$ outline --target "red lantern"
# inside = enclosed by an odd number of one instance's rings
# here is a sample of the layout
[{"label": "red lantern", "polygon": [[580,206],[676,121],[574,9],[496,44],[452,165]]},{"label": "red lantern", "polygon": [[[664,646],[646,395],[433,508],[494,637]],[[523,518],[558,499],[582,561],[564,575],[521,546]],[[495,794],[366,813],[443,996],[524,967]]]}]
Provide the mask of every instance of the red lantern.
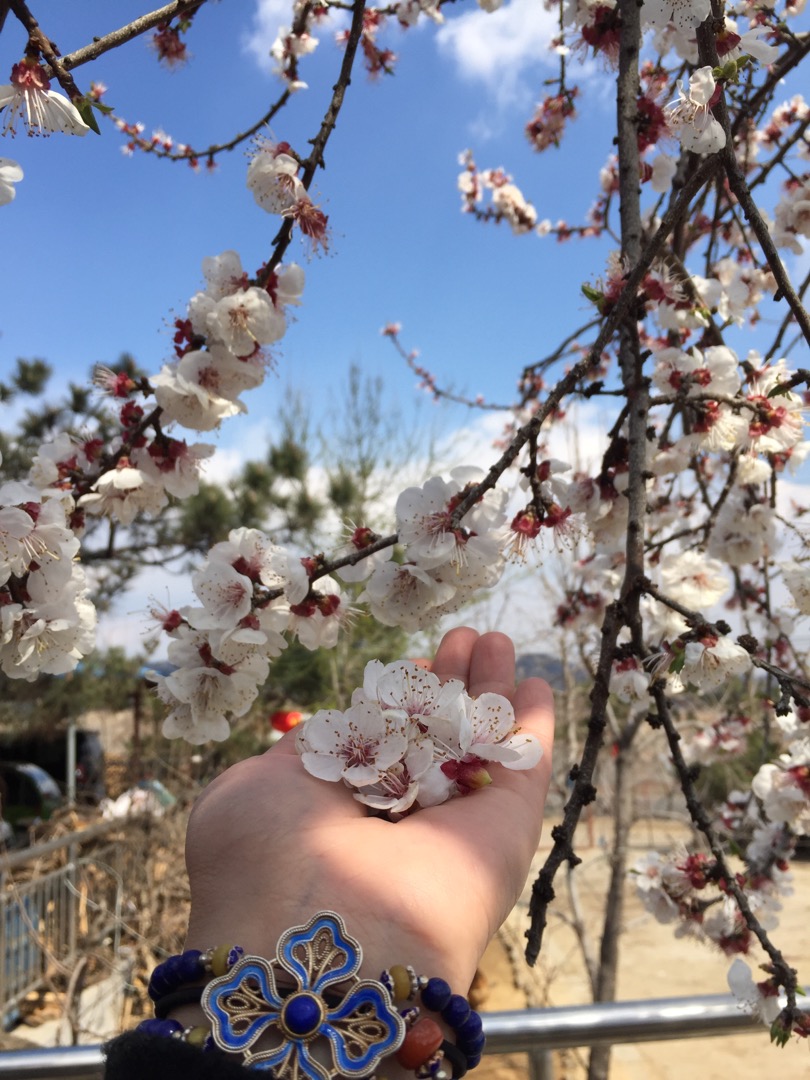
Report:
[{"label": "red lantern", "polygon": [[291,710],[279,710],[270,715],[270,723],[273,728],[280,732],[285,733],[301,722],[303,718],[302,712]]}]

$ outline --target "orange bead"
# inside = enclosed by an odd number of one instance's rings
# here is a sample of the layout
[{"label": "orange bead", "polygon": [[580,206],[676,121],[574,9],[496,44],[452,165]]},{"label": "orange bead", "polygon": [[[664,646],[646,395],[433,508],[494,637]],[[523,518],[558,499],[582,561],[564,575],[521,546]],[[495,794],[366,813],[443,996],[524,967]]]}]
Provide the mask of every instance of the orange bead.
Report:
[{"label": "orange bead", "polygon": [[415,1070],[427,1062],[436,1052],[440,1048],[443,1041],[443,1031],[434,1020],[425,1017],[416,1021],[408,1030],[402,1045],[395,1055],[398,1063],[404,1068],[410,1070]]}]

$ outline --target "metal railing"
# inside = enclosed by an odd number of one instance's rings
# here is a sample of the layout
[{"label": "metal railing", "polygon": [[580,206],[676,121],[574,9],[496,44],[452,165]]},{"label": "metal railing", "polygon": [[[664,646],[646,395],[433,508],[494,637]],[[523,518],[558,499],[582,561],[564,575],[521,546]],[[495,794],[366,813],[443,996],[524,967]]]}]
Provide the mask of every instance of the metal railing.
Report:
[{"label": "metal railing", "polygon": [[69,888],[75,879],[76,865],[71,862],[66,866],[33,879],[0,896],[0,1016],[5,1017],[15,1004],[40,985],[48,970],[55,964],[70,964],[75,958],[75,917],[72,909],[74,897]]},{"label": "metal railing", "polygon": [[[735,999],[729,995],[671,998],[489,1013],[483,1014],[488,1054],[524,1052],[529,1055],[529,1073],[536,1080],[551,1078],[551,1051],[556,1049],[750,1033],[765,1035],[762,1024],[740,1008]],[[99,1045],[49,1049],[0,1052],[0,1078],[19,1080],[99,1080],[103,1077],[103,1057]],[[810,998],[801,999],[800,1007],[810,1014]]]},{"label": "metal railing", "polygon": [[[116,846],[109,843],[87,856],[79,857],[79,850],[91,842],[104,841],[113,830],[121,830],[122,822],[103,823],[26,849],[0,856],[0,1022],[12,1015],[14,1008],[28,993],[41,985],[50,971],[68,969],[77,958],[78,900],[89,892],[89,880],[94,879],[93,893],[98,893],[98,882],[104,879],[100,906],[110,912],[95,936],[112,931],[116,953],[120,935],[121,882],[119,873],[110,863],[116,861]],[[64,852],[65,865],[42,873],[26,872],[42,859]]]}]

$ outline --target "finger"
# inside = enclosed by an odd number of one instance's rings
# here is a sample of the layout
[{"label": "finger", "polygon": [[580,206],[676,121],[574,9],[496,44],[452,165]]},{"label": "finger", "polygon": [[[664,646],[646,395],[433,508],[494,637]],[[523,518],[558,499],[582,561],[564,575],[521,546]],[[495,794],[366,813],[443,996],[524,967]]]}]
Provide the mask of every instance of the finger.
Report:
[{"label": "finger", "polygon": [[551,776],[555,723],[555,710],[553,692],[544,679],[532,678],[521,682],[513,696],[516,724],[516,728],[522,733],[532,734],[537,737],[542,748],[542,757],[534,769],[523,771],[509,770],[499,765],[495,782],[502,788],[519,794],[538,820],[542,816]]},{"label": "finger", "polygon": [[467,685],[469,679],[471,654],[474,646],[479,637],[478,632],[471,628],[465,627],[459,627],[448,632],[443,638],[436,653],[431,669],[443,682],[453,678],[462,680]]},{"label": "finger", "polygon": [[530,678],[522,681],[513,694],[513,703],[517,725],[521,731],[530,732],[537,735],[544,749],[544,754],[550,759],[553,747],[555,710],[553,693],[548,683],[539,678]]},{"label": "finger", "polygon": [[403,823],[416,831],[424,830],[443,836],[451,852],[463,859],[473,851],[475,865],[483,872],[490,871],[496,880],[499,873],[507,872],[518,889],[522,885],[539,839],[543,808],[550,780],[554,725],[553,695],[547,684],[541,679],[529,679],[522,682],[513,695],[517,724],[522,732],[532,733],[540,739],[544,752],[537,765],[529,770],[509,770],[494,762],[486,764],[494,782],[484,789],[421,811]]},{"label": "finger", "polygon": [[510,792],[518,795],[526,805],[529,815],[537,819],[541,816],[550,779],[554,734],[554,702],[552,690],[543,679],[532,678],[522,681],[512,696],[516,726],[520,733],[534,735],[539,741],[542,748],[542,756],[536,766],[530,770],[514,770],[492,763],[490,770],[493,777],[492,789],[496,792]]},{"label": "finger", "polygon": [[471,696],[477,697],[484,693],[497,693],[511,698],[514,691],[515,669],[515,653],[514,646],[510,638],[502,633],[492,632],[483,635],[474,643],[470,659],[469,682],[469,692]]},{"label": "finger", "polygon": [[296,742],[296,738],[300,724],[306,721],[302,721],[288,731],[269,748],[265,753],[268,754],[278,754],[297,755]]}]

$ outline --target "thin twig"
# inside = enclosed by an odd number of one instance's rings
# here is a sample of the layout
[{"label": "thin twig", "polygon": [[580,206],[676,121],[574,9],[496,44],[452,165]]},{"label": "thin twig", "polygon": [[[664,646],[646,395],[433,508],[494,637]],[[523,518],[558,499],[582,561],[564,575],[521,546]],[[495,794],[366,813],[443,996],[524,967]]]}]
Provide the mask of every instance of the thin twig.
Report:
[{"label": "thin twig", "polygon": [[89,44],[64,56],[61,61],[62,67],[69,71],[97,58],[107,52],[124,44],[159,25],[200,7],[207,0],[173,0],[173,2],[140,17],[118,29],[95,39]]},{"label": "thin twig", "polygon": [[[810,343],[810,317],[794,290],[789,276],[774,243],[767,225],[756,205],[737,161],[732,130],[725,96],[722,92],[712,111],[725,132],[725,145],[719,152],[731,191],[738,200],[767,260],[778,286],[774,300],[784,298],[790,307],[809,345]],[[713,29],[709,20],[698,28],[697,37],[701,62],[715,67],[719,63]]]},{"label": "thin twig", "polygon": [[[352,22],[346,42],[343,60],[337,81],[333,88],[333,94],[318,133],[311,141],[312,151],[304,163],[302,182],[307,191],[318,167],[325,168],[324,151],[329,138],[334,130],[351,78],[353,65],[364,24],[365,0],[357,0],[353,6]],[[274,250],[271,258],[257,277],[257,285],[264,286],[282,259],[292,238],[293,221],[287,218],[273,240]]]},{"label": "thin twig", "polygon": [[786,961],[780,950],[775,947],[752,910],[735,874],[728,864],[722,846],[702,803],[696,793],[691,773],[680,748],[680,736],[675,727],[671,714],[663,682],[659,680],[654,683],[651,689],[657,710],[657,717],[664,729],[672,758],[692,821],[704,836],[714,858],[726,891],[734,898],[749,930],[755,936],[773,964],[779,983],[784,987],[787,999],[786,1012],[790,1014],[791,1028],[798,1012],[796,1004],[797,973]]},{"label": "thin twig", "polygon": [[616,302],[604,320],[596,340],[585,357],[570,370],[549,393],[537,412],[515,435],[510,445],[497,462],[491,467],[483,481],[473,487],[454,512],[453,521],[456,525],[486,491],[494,488],[503,472],[510,466],[533,432],[538,430],[549,416],[558,408],[562,401],[600,361],[602,353],[626,314],[637,301],[638,288],[672,230],[688,212],[691,199],[718,166],[716,160],[708,157],[695,171],[684,185],[679,195],[667,211],[654,235],[647,243],[637,263],[628,275],[626,283]]}]

